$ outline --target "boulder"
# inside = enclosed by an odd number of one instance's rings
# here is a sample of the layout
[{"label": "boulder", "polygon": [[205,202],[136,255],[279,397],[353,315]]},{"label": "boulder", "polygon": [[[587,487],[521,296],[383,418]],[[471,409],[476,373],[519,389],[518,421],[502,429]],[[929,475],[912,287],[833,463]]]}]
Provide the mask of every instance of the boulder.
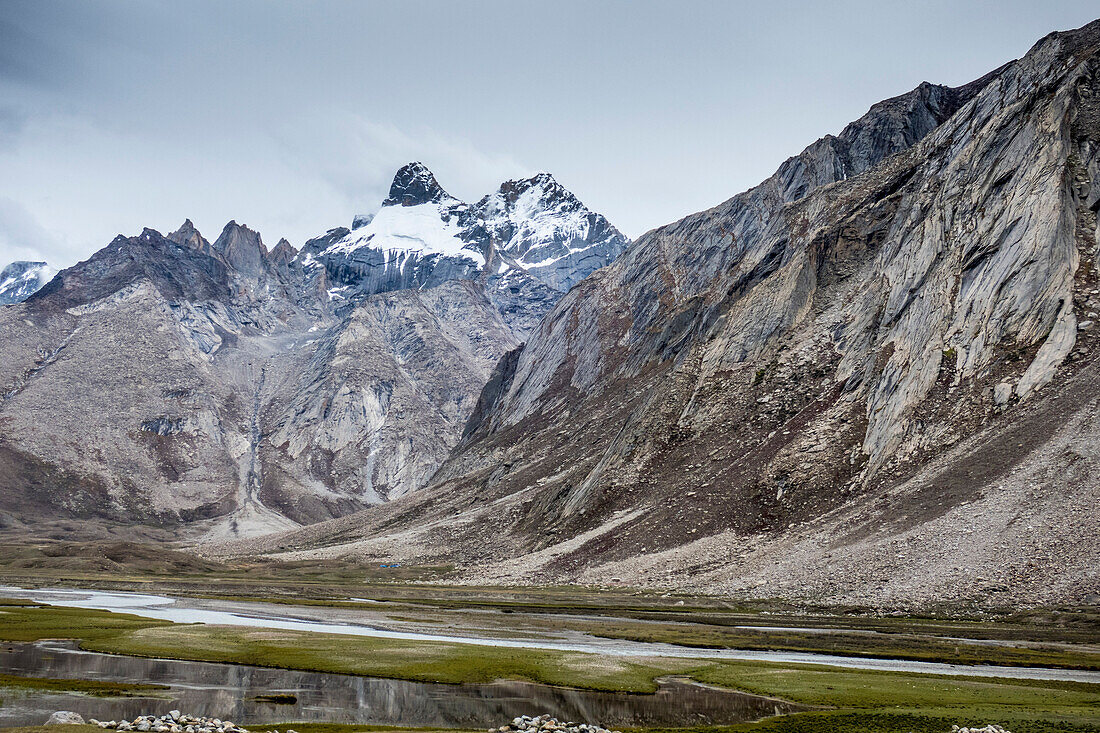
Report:
[{"label": "boulder", "polygon": [[46,720],[46,725],[53,725],[66,724],[81,725],[85,724],[84,718],[77,713],[70,711],[56,711]]}]

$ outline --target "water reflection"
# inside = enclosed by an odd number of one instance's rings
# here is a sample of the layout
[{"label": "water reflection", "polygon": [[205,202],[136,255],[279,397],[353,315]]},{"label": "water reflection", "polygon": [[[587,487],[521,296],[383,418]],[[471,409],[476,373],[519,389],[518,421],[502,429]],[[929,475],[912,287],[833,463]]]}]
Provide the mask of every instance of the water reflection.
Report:
[{"label": "water reflection", "polygon": [[[518,715],[550,713],[557,718],[616,726],[720,724],[744,721],[804,709],[792,704],[670,680],[654,694],[605,693],[512,682],[472,685],[447,685],[261,668],[235,665],[126,657],[80,651],[71,642],[41,642],[0,646],[0,671],[30,676],[164,684],[172,689],[147,698],[98,698],[67,694],[1,689],[0,727],[41,724],[55,710],[64,709],[100,719],[132,718],[143,713],[162,714],[176,708],[191,714],[214,716],[245,724],[266,721],[309,721],[354,722],[390,725],[482,728],[503,724]],[[296,695],[295,704],[278,704],[256,700],[257,695]]]}]

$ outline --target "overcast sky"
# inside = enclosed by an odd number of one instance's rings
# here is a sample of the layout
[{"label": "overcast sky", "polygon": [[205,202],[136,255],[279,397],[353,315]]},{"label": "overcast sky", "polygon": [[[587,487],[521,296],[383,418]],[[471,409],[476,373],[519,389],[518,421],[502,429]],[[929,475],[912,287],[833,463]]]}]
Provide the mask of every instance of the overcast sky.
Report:
[{"label": "overcast sky", "polygon": [[769,2],[515,1],[481,2],[209,0],[0,0],[0,264],[16,259],[45,259],[60,267],[85,258],[119,233],[136,234],[146,225],[168,233],[188,217],[212,240],[230,218],[259,230],[270,247],[285,235],[294,245],[379,206],[397,166],[414,159],[424,161],[453,195],[474,201],[506,180],[545,169],[630,236],[726,199],[769,175],[781,161],[825,133],[836,133],[875,102],[909,90],[924,80],[959,85],[1019,56],[1047,32],[1080,26],[1100,14],[1096,0]]}]

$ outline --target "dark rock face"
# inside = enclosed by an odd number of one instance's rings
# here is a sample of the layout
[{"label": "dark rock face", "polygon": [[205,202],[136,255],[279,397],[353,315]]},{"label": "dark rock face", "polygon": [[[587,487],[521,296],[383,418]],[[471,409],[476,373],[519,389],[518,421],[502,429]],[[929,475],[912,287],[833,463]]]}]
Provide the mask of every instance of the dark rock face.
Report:
[{"label": "dark rock face", "polygon": [[209,243],[194,226],[190,219],[186,219],[179,229],[171,234],[167,235],[167,239],[181,245],[189,246],[206,254],[212,254],[212,250]]},{"label": "dark rock face", "polygon": [[389,194],[383,205],[415,206],[430,203],[438,203],[452,198],[440,185],[431,171],[420,162],[413,162],[404,166],[397,172],[389,190]]},{"label": "dark rock face", "polygon": [[1100,21],[1073,32],[1048,35],[1024,57],[971,84],[953,89],[928,84],[879,104],[837,136],[820,139],[758,186],[723,203],[647,233],[615,261],[572,288],[492,377],[462,441],[426,489],[385,506],[279,538],[280,544],[322,546],[335,537],[357,556],[468,564],[471,582],[605,582],[614,575],[631,584],[701,588],[715,592],[847,603],[913,605],[984,597],[986,582],[1009,588],[1004,598],[1031,604],[1077,602],[1096,589],[1093,568],[1100,558],[1095,504],[1100,500],[1095,327],[1100,309],[1096,202],[1100,200]]},{"label": "dark rock face", "polygon": [[489,299],[518,338],[524,338],[533,331],[541,320],[562,296],[562,292],[548,285],[525,270],[517,268],[504,268],[504,272],[491,275],[486,279],[486,292]]},{"label": "dark rock face", "polygon": [[220,254],[233,269],[245,276],[260,277],[265,271],[270,262],[267,250],[263,243],[259,233],[231,221],[226,225],[218,239],[213,244],[214,251]]},{"label": "dark rock face", "polygon": [[[475,260],[463,256],[451,257],[436,253],[424,254],[416,252],[396,252],[363,247],[342,256],[334,256],[332,252],[322,255],[329,282],[348,288],[347,295],[370,295],[398,290],[426,287],[430,288],[451,280],[475,278],[481,270]],[[310,252],[315,239],[308,242],[302,252]]]},{"label": "dark rock face", "polygon": [[0,271],[0,306],[22,302],[43,286],[52,276],[52,271],[46,262],[28,261],[17,261],[9,264]]},{"label": "dark rock face", "polygon": [[279,240],[276,246],[270,253],[270,258],[273,263],[280,265],[287,265],[295,259],[298,253],[297,249],[292,246],[285,238]]},{"label": "dark rock face", "polygon": [[29,306],[36,310],[67,309],[88,304],[107,297],[142,280],[148,280],[169,299],[191,298],[201,300],[217,300],[229,298],[228,272],[224,261],[205,256],[196,256],[192,248],[167,239],[158,232],[147,228],[137,237],[118,237],[90,258],[61,272],[29,300]]}]

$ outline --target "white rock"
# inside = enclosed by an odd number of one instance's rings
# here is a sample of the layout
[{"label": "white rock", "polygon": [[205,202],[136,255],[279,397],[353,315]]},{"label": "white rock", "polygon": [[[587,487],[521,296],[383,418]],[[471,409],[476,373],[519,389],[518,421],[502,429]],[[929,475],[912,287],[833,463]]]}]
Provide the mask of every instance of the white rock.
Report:
[{"label": "white rock", "polygon": [[50,715],[45,725],[71,724],[82,725],[86,722],[83,717],[75,712],[67,711],[57,711]]}]

